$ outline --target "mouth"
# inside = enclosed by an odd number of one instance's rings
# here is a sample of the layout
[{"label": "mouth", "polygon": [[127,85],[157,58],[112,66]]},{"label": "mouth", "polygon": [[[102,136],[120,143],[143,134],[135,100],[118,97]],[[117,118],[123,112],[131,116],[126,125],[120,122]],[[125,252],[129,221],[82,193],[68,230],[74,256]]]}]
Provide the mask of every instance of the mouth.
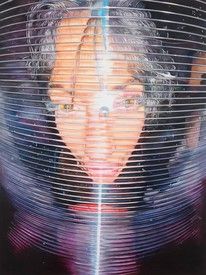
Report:
[{"label": "mouth", "polygon": [[103,204],[100,206],[97,204],[93,204],[89,203],[91,204],[78,204],[71,207],[70,209],[74,211],[81,212],[94,213],[98,213],[98,212],[110,214],[115,213],[126,213],[127,211],[126,209],[113,206],[112,206],[108,204]]}]

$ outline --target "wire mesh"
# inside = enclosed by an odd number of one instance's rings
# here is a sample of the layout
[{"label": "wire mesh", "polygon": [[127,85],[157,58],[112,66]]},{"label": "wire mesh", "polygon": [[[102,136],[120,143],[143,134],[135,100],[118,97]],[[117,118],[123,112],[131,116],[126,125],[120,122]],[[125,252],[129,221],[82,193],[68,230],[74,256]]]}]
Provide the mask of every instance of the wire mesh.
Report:
[{"label": "wire mesh", "polygon": [[102,1],[32,0],[2,0],[0,4],[0,92],[2,185],[14,209],[12,221],[8,234],[8,238],[15,252],[20,253],[29,247],[36,247],[60,257],[69,274],[140,274],[142,262],[151,255],[171,245],[179,246],[189,240],[201,241],[201,217],[203,201],[205,170],[205,90],[206,83],[205,22],[206,1],[154,1],[106,0]]}]

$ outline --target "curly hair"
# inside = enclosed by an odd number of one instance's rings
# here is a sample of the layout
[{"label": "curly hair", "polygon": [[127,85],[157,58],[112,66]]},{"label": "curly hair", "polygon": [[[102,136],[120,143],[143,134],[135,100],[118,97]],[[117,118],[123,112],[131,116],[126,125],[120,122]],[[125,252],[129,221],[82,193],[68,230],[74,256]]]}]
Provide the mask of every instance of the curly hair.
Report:
[{"label": "curly hair", "polygon": [[[121,1],[113,0],[109,1],[107,30],[109,35],[116,50],[124,54],[129,62],[133,63],[134,71],[134,79],[142,78],[145,84],[144,103],[146,111],[153,117],[158,117],[158,105],[166,100],[165,104],[171,104],[175,81],[175,68],[173,59],[167,53],[163,48],[155,25],[151,19],[150,13],[145,10],[142,2],[133,0]],[[32,7],[27,17],[27,41],[30,47],[31,58],[28,62],[28,66],[34,77],[45,79],[45,75],[49,75],[54,66],[55,56],[55,41],[58,25],[62,18],[76,17],[74,11],[87,9],[92,11],[92,16],[97,21],[102,18],[96,15],[96,10],[100,8],[100,1],[87,1],[43,0]]]}]

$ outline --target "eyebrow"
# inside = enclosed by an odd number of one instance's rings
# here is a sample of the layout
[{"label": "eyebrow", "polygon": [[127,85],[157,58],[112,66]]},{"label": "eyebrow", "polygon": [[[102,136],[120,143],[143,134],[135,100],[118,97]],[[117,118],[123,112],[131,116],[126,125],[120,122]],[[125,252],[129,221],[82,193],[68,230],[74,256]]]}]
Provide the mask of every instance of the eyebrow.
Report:
[{"label": "eyebrow", "polygon": [[[126,80],[128,81],[120,85],[116,85],[114,86],[114,90],[121,90],[128,86],[128,85],[135,84],[133,85],[137,84],[138,85],[138,83],[136,83],[136,79],[132,78],[128,80]],[[140,86],[142,84],[140,83],[139,83]]]},{"label": "eyebrow", "polygon": [[67,91],[69,93],[67,94],[73,95],[73,91],[70,91],[64,87],[63,86],[62,84],[57,83],[55,84],[49,84],[49,88],[54,89],[52,88],[56,89],[54,88],[59,89],[61,89],[62,91],[62,89]]},{"label": "eyebrow", "polygon": [[[115,91],[124,90],[126,86],[127,87],[129,85],[134,84],[135,86],[136,82],[136,79],[132,78],[128,79],[125,83],[119,85],[119,84],[113,86],[113,91]],[[53,89],[53,88],[66,90],[68,93],[68,94],[73,95],[74,95],[74,92],[76,91],[68,91],[69,90],[64,87],[63,86],[63,85],[59,83],[55,83],[53,84],[49,84],[49,88]]]},{"label": "eyebrow", "polygon": [[64,90],[64,87],[60,84],[49,84],[49,88],[63,88]]}]

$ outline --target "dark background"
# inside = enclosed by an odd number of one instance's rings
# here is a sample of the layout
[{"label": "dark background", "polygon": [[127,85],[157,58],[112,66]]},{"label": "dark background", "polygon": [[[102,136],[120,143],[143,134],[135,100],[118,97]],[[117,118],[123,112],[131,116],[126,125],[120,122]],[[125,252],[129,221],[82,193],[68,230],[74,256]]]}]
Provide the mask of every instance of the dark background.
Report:
[{"label": "dark background", "polygon": [[[26,250],[22,253],[18,254],[13,253],[8,241],[7,234],[11,221],[13,210],[3,190],[0,189],[0,209],[1,213],[0,220],[0,275],[68,275],[62,264],[58,260],[57,256],[32,248]],[[198,244],[191,240],[179,247],[174,246],[160,251],[144,261],[142,267],[140,275],[206,275],[206,256],[205,252],[206,248],[204,235],[203,240],[201,244]],[[205,227],[206,229],[205,222],[203,222],[203,232],[206,232]],[[203,216],[203,220],[205,220]]]}]

